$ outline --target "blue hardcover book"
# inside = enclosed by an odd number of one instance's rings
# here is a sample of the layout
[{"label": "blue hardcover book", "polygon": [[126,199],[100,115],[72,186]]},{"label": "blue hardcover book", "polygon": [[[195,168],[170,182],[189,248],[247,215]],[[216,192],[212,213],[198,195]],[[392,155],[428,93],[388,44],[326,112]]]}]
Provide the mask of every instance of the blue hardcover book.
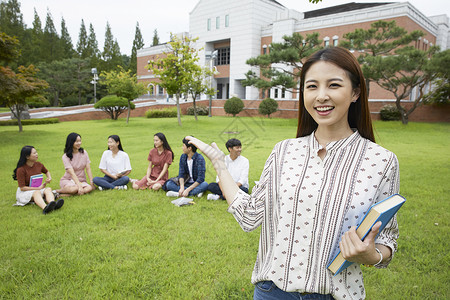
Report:
[{"label": "blue hardcover book", "polygon": [[[374,224],[381,220],[382,224],[378,234],[384,229],[387,224],[392,218],[404,203],[406,200],[404,197],[398,194],[395,194],[377,203],[372,205],[358,226],[356,230],[357,235],[363,240],[367,235],[370,231]],[[354,263],[350,262],[344,259],[340,251],[339,252],[328,265],[327,267],[335,276]]]}]

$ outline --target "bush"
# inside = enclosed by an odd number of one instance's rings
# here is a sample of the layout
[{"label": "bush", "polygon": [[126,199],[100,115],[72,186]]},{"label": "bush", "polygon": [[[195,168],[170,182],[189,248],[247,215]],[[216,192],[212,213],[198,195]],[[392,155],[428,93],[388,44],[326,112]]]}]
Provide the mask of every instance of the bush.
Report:
[{"label": "bush", "polygon": [[86,104],[86,99],[82,98],[81,99],[80,104],[79,102],[78,95],[71,94],[73,95],[69,95],[61,99],[61,104],[63,107],[80,105],[81,104]]},{"label": "bush", "polygon": [[270,117],[270,115],[278,110],[278,102],[275,100],[271,98],[265,98],[260,104],[258,110],[260,114],[264,115],[268,115],[269,119]]},{"label": "bush", "polygon": [[40,95],[36,95],[38,96],[31,97],[31,100],[27,101],[27,106],[28,104],[29,108],[37,108],[50,106],[50,102],[44,97]]},{"label": "bush", "polygon": [[386,105],[382,107],[380,111],[380,116],[381,120],[386,121],[393,121],[400,120],[401,118],[400,112],[398,110],[394,105]]},{"label": "bush", "polygon": [[244,103],[243,102],[240,98],[236,97],[233,97],[225,101],[224,108],[225,112],[234,116],[238,114],[242,111],[244,107]]},{"label": "bush", "polygon": [[148,118],[170,118],[177,117],[177,109],[175,108],[165,108],[163,109],[150,109],[146,111],[145,116]]},{"label": "bush", "polygon": [[[29,119],[21,120],[22,125],[35,125],[46,124],[59,123],[59,120],[56,118],[45,118],[43,119]],[[0,126],[16,126],[18,125],[18,121],[16,120],[7,120],[5,121],[0,121]]]},{"label": "bush", "polygon": [[[119,97],[115,95],[109,95],[104,97],[94,105],[94,108],[103,110],[106,113],[114,120],[117,120],[118,116],[125,111],[128,107],[128,100],[122,97]],[[131,110],[135,108],[135,104],[131,102],[130,103]]]},{"label": "bush", "polygon": [[[205,106],[196,106],[196,109],[197,115],[209,115],[209,108]],[[186,114],[189,115],[194,115],[194,108],[195,107],[191,106],[187,108]]]}]

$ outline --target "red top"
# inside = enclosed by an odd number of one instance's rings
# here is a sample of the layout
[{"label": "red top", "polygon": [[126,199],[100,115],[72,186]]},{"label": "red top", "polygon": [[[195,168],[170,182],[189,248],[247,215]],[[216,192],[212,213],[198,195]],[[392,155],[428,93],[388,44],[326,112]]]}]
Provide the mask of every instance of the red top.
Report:
[{"label": "red top", "polygon": [[48,171],[43,164],[39,162],[35,162],[33,166],[31,167],[26,164],[18,168],[16,172],[18,184],[19,187],[29,186],[30,182],[30,177],[34,175],[37,175],[42,173],[46,174]]},{"label": "red top", "polygon": [[[161,154],[159,154],[157,148],[154,148],[149,151],[148,161],[151,161],[153,167],[152,168],[150,176],[151,179],[155,180],[159,175],[162,171],[165,163],[169,165],[172,163],[172,152],[168,150],[164,150]],[[161,179],[162,180],[166,181],[168,178],[168,170],[163,176]]]}]

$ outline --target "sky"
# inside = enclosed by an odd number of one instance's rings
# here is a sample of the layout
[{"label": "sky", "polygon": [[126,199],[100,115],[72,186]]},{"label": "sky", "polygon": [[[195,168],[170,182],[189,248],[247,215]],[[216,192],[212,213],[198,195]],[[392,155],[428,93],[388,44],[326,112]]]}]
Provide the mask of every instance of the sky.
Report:
[{"label": "sky", "polygon": [[[59,34],[61,21],[63,17],[75,48],[76,46],[82,18],[89,33],[89,23],[93,25],[100,51],[103,50],[105,30],[107,22],[109,22],[113,35],[117,40],[123,54],[131,55],[131,50],[137,22],[139,22],[139,26],[143,36],[145,47],[151,46],[154,30],[157,29],[161,44],[168,41],[171,32],[176,33],[189,31],[189,14],[200,0],[78,0],[19,0],[25,24],[31,29],[34,16],[34,8],[39,16],[44,27],[48,9],[51,14],[56,28]],[[353,0],[349,1],[333,0],[325,0],[318,4],[312,4],[307,0],[276,0],[287,8],[303,12],[327,7],[352,2],[396,2],[388,0]],[[450,17],[450,0],[409,0],[409,2],[427,16],[446,14]]]}]

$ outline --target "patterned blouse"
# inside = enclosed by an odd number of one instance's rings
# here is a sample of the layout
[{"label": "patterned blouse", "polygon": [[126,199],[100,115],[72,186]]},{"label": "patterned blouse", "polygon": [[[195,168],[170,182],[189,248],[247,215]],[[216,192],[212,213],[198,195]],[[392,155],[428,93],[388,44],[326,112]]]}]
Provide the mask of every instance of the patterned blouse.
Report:
[{"label": "patterned blouse", "polygon": [[[399,191],[399,168],[397,158],[393,153],[362,137],[356,132],[347,138],[329,143],[326,147],[326,154],[323,160],[318,156],[318,152],[322,147],[312,134],[301,138],[285,140],[276,145],[266,162],[259,183],[255,186],[251,195],[239,191],[228,210],[233,215],[244,231],[251,231],[261,225],[259,249],[252,277],[252,283],[271,279],[281,290],[291,292],[302,292],[330,294],[336,299],[365,299],[365,292],[360,264],[354,264],[335,277],[326,267],[338,250],[338,244],[343,234],[352,226],[356,226],[371,205]],[[397,248],[398,228],[395,216],[376,239],[376,243],[390,247],[393,255]],[[388,262],[380,267],[386,267]]]}]

